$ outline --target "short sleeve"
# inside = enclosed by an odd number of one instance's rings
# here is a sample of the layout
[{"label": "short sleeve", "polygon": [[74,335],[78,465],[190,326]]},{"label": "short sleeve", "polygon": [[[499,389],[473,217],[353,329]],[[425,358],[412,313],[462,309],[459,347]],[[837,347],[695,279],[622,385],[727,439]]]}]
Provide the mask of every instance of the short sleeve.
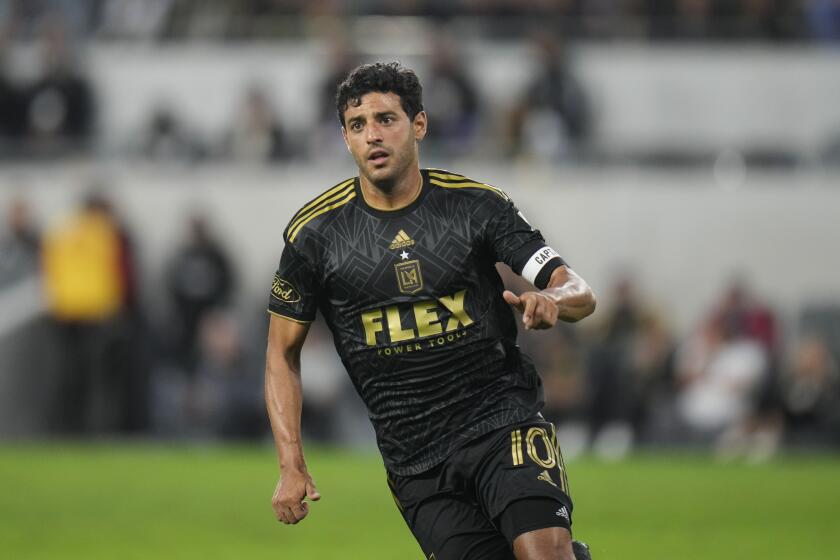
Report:
[{"label": "short sleeve", "polygon": [[492,219],[487,228],[485,236],[490,249],[497,262],[504,262],[516,273],[524,278],[540,289],[547,287],[552,272],[557,268],[566,264],[560,255],[547,244],[541,233],[530,224],[511,201],[508,201],[500,213]]},{"label": "short sleeve", "polygon": [[295,250],[293,246],[287,243],[282,253],[279,265],[271,286],[268,311],[272,313],[299,322],[313,322],[316,315],[318,286],[316,274],[309,262]]}]

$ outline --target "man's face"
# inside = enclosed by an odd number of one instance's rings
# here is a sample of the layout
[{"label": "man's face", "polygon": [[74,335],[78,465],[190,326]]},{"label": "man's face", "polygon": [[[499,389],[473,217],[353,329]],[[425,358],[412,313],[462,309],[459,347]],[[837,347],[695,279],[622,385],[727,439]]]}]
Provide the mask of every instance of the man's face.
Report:
[{"label": "man's face", "polygon": [[402,108],[399,96],[393,93],[370,92],[362,96],[360,104],[356,106],[350,103],[344,113],[345,125],[342,130],[345,141],[359,168],[361,174],[374,184],[380,186],[392,185],[417,163],[417,144],[426,134],[426,116],[424,112],[418,113],[412,121]]}]

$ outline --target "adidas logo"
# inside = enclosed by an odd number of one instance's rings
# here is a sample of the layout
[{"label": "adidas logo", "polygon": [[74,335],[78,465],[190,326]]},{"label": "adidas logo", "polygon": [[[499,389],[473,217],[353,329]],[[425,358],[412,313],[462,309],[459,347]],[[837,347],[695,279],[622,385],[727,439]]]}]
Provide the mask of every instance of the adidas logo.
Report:
[{"label": "adidas logo", "polygon": [[557,516],[564,518],[568,521],[570,520],[568,512],[565,506],[562,506],[556,513]]},{"label": "adidas logo", "polygon": [[550,476],[547,470],[543,470],[538,476],[538,480],[541,480],[546,482],[556,487],[557,486],[553,481]]},{"label": "adidas logo", "polygon": [[389,246],[389,249],[397,249],[414,245],[415,241],[411,239],[405,231],[401,229],[397,234],[392,242]]}]

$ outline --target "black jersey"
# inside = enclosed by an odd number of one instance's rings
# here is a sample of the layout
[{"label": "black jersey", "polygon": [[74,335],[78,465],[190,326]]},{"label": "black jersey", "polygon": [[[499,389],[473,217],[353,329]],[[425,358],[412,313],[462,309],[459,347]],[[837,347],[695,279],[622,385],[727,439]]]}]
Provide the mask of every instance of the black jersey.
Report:
[{"label": "black jersey", "polygon": [[336,349],[368,411],[386,467],[396,474],[411,475],[430,469],[468,441],[494,430],[529,418],[542,407],[542,386],[531,361],[517,348],[515,315],[502,297],[503,286],[494,264],[502,261],[543,289],[552,271],[564,263],[501,190],[444,170],[422,170],[423,184],[418,197],[406,207],[393,211],[376,210],[365,203],[358,178],[345,180],[303,206],[291,220],[285,232],[286,243],[272,287],[269,310],[290,320],[312,322],[319,308],[333,334]]}]

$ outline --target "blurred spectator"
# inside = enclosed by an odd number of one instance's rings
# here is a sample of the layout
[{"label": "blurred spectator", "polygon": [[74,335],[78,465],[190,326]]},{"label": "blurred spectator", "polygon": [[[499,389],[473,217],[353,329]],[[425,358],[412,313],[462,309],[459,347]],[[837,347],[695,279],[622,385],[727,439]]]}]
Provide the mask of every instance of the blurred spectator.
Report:
[{"label": "blurred spectator", "polygon": [[510,136],[513,152],[550,161],[568,159],[580,153],[588,137],[590,129],[589,103],[586,93],[572,73],[565,50],[551,34],[542,32],[536,35],[534,41],[538,59],[537,74],[520,101],[514,108],[510,118]]},{"label": "blurred spectator", "polygon": [[43,75],[26,91],[26,107],[27,131],[31,146],[39,154],[66,150],[75,151],[85,147],[93,132],[96,107],[93,89],[87,78],[80,72],[73,53],[69,48],[64,28],[58,23],[47,28],[43,38]]},{"label": "blurred spectator", "polygon": [[197,337],[202,319],[210,311],[230,303],[235,285],[233,268],[227,253],[212,234],[205,217],[194,215],[189,219],[187,238],[172,258],[168,268],[166,284],[174,305],[176,332],[176,356],[180,364],[190,372],[194,371],[198,356]]},{"label": "blurred spectator", "polygon": [[121,245],[119,231],[110,214],[107,201],[98,195],[92,195],[85,202],[80,211],[58,227],[48,232],[44,242],[44,266],[45,286],[49,312],[55,324],[59,364],[59,383],[55,410],[54,426],[58,431],[77,434],[93,427],[100,428],[107,413],[104,408],[110,405],[103,393],[106,377],[109,330],[123,303],[123,275],[120,265]]},{"label": "blurred spectator", "polygon": [[235,321],[228,314],[216,311],[208,313],[201,319],[199,342],[200,351],[197,369],[187,401],[187,407],[193,426],[201,435],[226,438],[258,438],[266,433],[268,426],[264,408],[262,371],[257,362],[249,358],[243,347],[240,330]]},{"label": "blurred spectator", "polygon": [[154,160],[163,161],[189,161],[201,159],[205,154],[205,150],[198,139],[190,132],[172,108],[162,105],[153,110],[147,125],[142,144],[142,152],[144,156]]},{"label": "blurred spectator", "polygon": [[15,198],[10,203],[7,210],[7,230],[0,240],[0,289],[9,287],[23,280],[34,277],[38,272],[40,255],[40,236],[33,222],[28,204],[23,198]]},{"label": "blurred spectator", "polygon": [[6,33],[0,25],[0,156],[4,155],[16,147],[15,139],[19,138],[23,133],[25,126],[21,104],[23,97],[19,87],[14,82],[8,72],[8,62],[7,57],[9,50]]},{"label": "blurred spectator", "polygon": [[260,86],[252,85],[246,93],[242,105],[239,110],[227,139],[226,151],[232,158],[245,162],[258,162],[265,163],[288,158],[291,154],[291,150],[285,138],[280,119],[269,101],[266,91]]},{"label": "blurred spectator", "polygon": [[778,335],[775,316],[772,311],[752,294],[748,286],[742,279],[737,278],[732,281],[714,310],[711,320],[723,323],[736,330],[737,334],[760,343],[771,355],[775,352],[778,340]]},{"label": "blurred spectator", "polygon": [[840,444],[840,373],[836,362],[823,338],[816,335],[809,335],[798,341],[791,358],[779,381],[779,389],[787,441],[799,444]]},{"label": "blurred spectator", "polygon": [[627,452],[635,439],[632,422],[637,405],[636,380],[632,369],[635,345],[645,315],[631,280],[623,276],[614,287],[614,302],[605,324],[602,337],[594,343],[588,359],[586,374],[586,415],[596,451],[609,456],[620,456]]},{"label": "blurred spectator", "polygon": [[728,315],[721,319],[709,321],[694,335],[684,342],[677,356],[676,373],[679,390],[677,408],[682,420],[690,431],[688,435],[699,441],[714,441],[727,437],[726,430],[739,429],[742,423],[756,412],[761,389],[768,376],[769,360],[765,348],[757,341],[746,336],[734,316]]},{"label": "blurred spectator", "polygon": [[772,457],[783,443],[793,446],[826,446],[840,444],[840,376],[836,363],[823,337],[815,334],[809,334],[798,340],[788,361],[777,380],[764,392],[755,412],[727,431],[720,439],[717,451],[724,458],[743,456],[752,461],[762,461]]},{"label": "blurred spectator", "polygon": [[45,283],[52,314],[59,320],[73,322],[79,321],[95,323],[113,316],[119,310],[123,300],[122,285],[122,271],[120,267],[120,239],[118,229],[111,216],[108,202],[99,195],[90,195],[79,212],[59,227],[48,232],[44,249]]},{"label": "blurred spectator", "polygon": [[655,424],[661,420],[661,411],[666,409],[675,397],[673,364],[675,351],[675,344],[672,336],[662,319],[652,313],[646,313],[638,323],[638,330],[634,338],[628,362],[628,366],[633,385],[632,393],[634,401],[630,419],[636,436],[641,438],[654,437],[661,427]]},{"label": "blurred spectator", "polygon": [[52,385],[46,375],[50,371],[44,359],[47,327],[43,318],[44,305],[40,279],[40,236],[30,213],[29,206],[24,198],[16,197],[10,200],[6,209],[6,218],[0,238],[0,437],[44,433],[52,396],[48,388]]},{"label": "blurred spectator", "polygon": [[118,267],[121,299],[119,312],[111,322],[107,339],[106,358],[108,376],[105,381],[109,401],[114,403],[108,426],[122,431],[139,432],[148,429],[149,370],[146,355],[148,340],[144,312],[140,303],[138,261],[134,240],[127,226],[108,198],[102,198],[102,210],[111,221],[116,231],[118,246]]},{"label": "blurred spectator", "polygon": [[430,123],[425,141],[432,152],[452,157],[467,154],[471,151],[478,127],[479,119],[479,102],[478,91],[466,69],[454,40],[449,34],[435,35],[431,41],[432,55],[430,67],[431,73],[424,89],[424,105],[430,116]]},{"label": "blurred spectator", "polygon": [[43,313],[44,306],[40,281],[40,238],[30,214],[28,205],[23,198],[13,198],[7,209],[7,223],[0,239],[0,325],[0,339],[6,335],[16,331]]}]

